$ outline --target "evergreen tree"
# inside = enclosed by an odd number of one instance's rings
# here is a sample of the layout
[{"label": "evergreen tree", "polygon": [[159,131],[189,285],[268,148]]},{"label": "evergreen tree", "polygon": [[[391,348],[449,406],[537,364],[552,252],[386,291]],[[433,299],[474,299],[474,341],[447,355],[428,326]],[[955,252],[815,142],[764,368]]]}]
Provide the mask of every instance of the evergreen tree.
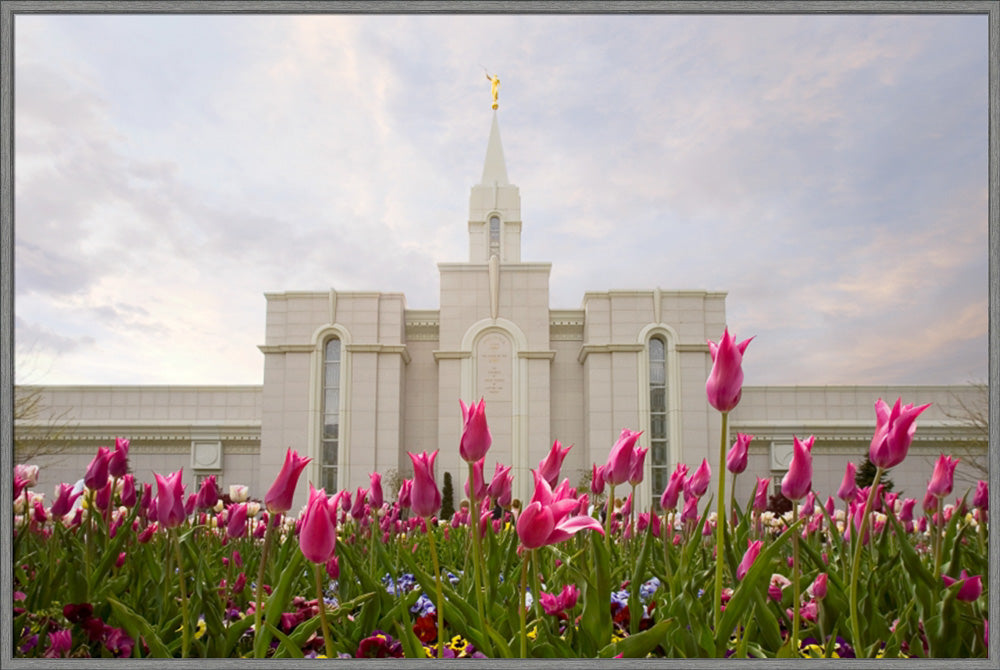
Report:
[{"label": "evergreen tree", "polygon": [[443,478],[442,497],[442,505],[439,518],[443,521],[449,520],[455,512],[454,503],[454,494],[451,473],[446,471]]},{"label": "evergreen tree", "polygon": [[[859,488],[866,488],[871,486],[878,468],[872,463],[868,455],[866,455],[863,462],[856,471],[855,482]],[[884,471],[879,481],[884,487],[885,492],[892,491],[894,484],[888,477],[888,473]]]}]

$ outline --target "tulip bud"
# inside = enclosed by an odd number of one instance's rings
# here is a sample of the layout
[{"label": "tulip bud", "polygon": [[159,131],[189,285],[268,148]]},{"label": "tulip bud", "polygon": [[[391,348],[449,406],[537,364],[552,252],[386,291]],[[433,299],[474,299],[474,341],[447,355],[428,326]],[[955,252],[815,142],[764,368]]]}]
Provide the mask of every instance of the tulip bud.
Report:
[{"label": "tulip bud", "polygon": [[538,472],[549,482],[550,486],[555,487],[558,480],[562,464],[567,454],[573,446],[563,448],[560,442],[557,439],[553,444],[548,455],[539,462]]},{"label": "tulip bud", "polygon": [[248,487],[244,485],[235,484],[229,486],[229,494],[231,502],[236,503],[240,503],[244,502],[248,499],[249,493]]},{"label": "tulip bud", "polygon": [[935,465],[931,480],[928,485],[927,492],[928,496],[944,497],[952,493],[954,473],[959,460],[942,454],[939,457]]},{"label": "tulip bud", "polygon": [[726,466],[729,471],[735,474],[741,473],[746,469],[748,462],[748,451],[750,443],[755,436],[746,434],[738,433],[737,440],[733,445],[727,455],[726,462]]},{"label": "tulip bud", "polygon": [[478,404],[474,403],[468,406],[461,400],[459,401],[463,417],[464,426],[459,449],[461,457],[468,463],[474,463],[484,458],[493,441],[486,421],[484,401],[482,397]]},{"label": "tulip bud", "polygon": [[798,437],[793,437],[793,457],[788,471],[782,480],[781,489],[783,495],[789,500],[794,502],[804,497],[811,487],[812,473],[812,464],[811,449],[815,439],[812,435],[804,441],[799,441]]},{"label": "tulip bud", "polygon": [[429,517],[439,510],[441,506],[441,495],[434,480],[433,469],[438,450],[429,455],[425,451],[418,455],[407,452],[413,464],[414,470],[414,476],[411,488],[411,508],[418,517]]},{"label": "tulip bud", "polygon": [[97,491],[104,487],[108,479],[108,460],[110,453],[108,447],[99,447],[97,455],[92,460],[87,468],[84,480],[86,486],[93,491]]},{"label": "tulip bud", "polygon": [[291,507],[297,482],[302,471],[312,459],[299,456],[297,452],[287,448],[285,461],[275,480],[265,496],[264,502],[269,512],[287,512]]},{"label": "tulip bud", "polygon": [[752,338],[736,344],[734,339],[728,332],[728,327],[718,345],[709,339],[708,343],[713,364],[709,377],[706,383],[706,393],[710,404],[720,412],[728,412],[735,408],[740,401],[742,389],[743,375],[741,366],[743,355]]}]

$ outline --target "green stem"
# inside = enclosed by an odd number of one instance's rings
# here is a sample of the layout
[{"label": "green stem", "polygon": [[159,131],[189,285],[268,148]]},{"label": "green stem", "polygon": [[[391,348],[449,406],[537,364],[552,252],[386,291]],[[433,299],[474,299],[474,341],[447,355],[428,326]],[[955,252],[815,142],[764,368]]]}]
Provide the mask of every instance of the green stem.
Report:
[{"label": "green stem", "polygon": [[847,517],[847,523],[851,524],[851,536],[855,546],[855,551],[850,578],[850,589],[849,593],[853,646],[857,653],[865,653],[862,647],[857,595],[857,584],[860,568],[861,555],[864,542],[863,541],[868,524],[870,512],[875,497],[878,491],[878,485],[883,473],[883,468],[878,465],[866,502],[862,518],[861,526],[855,536],[852,518]]},{"label": "green stem", "polygon": [[610,490],[608,500],[606,504],[605,521],[605,538],[610,549],[612,544],[611,533],[611,526],[615,500],[615,484],[610,484]]},{"label": "green stem", "polygon": [[438,659],[443,658],[443,649],[445,645],[444,624],[444,610],[443,606],[444,602],[441,581],[441,577],[435,541],[433,526],[431,522],[431,517],[424,517],[427,530],[435,578],[436,594],[437,601],[436,606],[438,633],[437,639],[438,645]]},{"label": "green stem", "polygon": [[477,611],[481,620],[485,626],[486,621],[484,613],[483,596],[482,552],[481,545],[479,510],[475,487],[474,470],[474,464],[468,463],[469,475],[469,496],[470,500],[469,517],[470,532],[472,536],[473,552],[474,587],[476,596]]},{"label": "green stem", "polygon": [[728,412],[721,412],[721,427],[719,468],[717,506],[715,591],[714,628],[717,634],[720,621],[722,602],[722,592],[724,553],[724,535],[726,523],[725,502],[725,474],[724,467],[726,456],[728,425]]},{"label": "green stem", "polygon": [[[792,653],[798,654],[799,645],[798,641],[800,610],[800,576],[799,553],[799,531],[797,527],[792,537],[793,549],[793,615],[791,645]],[[792,504],[793,518],[793,526],[798,520],[798,502],[794,500]]]},{"label": "green stem", "polygon": [[272,544],[274,526],[270,515],[268,515],[267,526],[265,531],[264,544],[261,555],[258,570],[256,589],[255,622],[254,628],[255,646],[256,650],[256,640],[262,633],[262,614],[263,592],[263,583],[270,545]]},{"label": "green stem", "polygon": [[520,588],[520,602],[519,615],[521,631],[521,637],[520,658],[527,658],[527,640],[526,617],[526,601],[527,579],[527,570],[529,557],[525,555],[522,562]]},{"label": "green stem", "polygon": [[943,514],[944,500],[943,496],[937,496],[937,510],[936,514],[937,522],[933,524],[935,533],[934,544],[934,552],[935,558],[933,575],[937,578],[940,574],[940,569],[942,561],[944,516]]},{"label": "green stem", "polygon": [[175,559],[177,562],[177,566],[181,600],[182,612],[182,658],[188,658],[190,639],[190,626],[188,606],[188,602],[180,543],[176,528],[172,528],[170,533],[174,546]]},{"label": "green stem", "polygon": [[327,658],[334,658],[334,650],[325,611],[325,606],[324,595],[322,587],[321,566],[317,563],[313,563],[314,568],[315,582],[317,593],[319,614],[325,646],[325,649]]}]

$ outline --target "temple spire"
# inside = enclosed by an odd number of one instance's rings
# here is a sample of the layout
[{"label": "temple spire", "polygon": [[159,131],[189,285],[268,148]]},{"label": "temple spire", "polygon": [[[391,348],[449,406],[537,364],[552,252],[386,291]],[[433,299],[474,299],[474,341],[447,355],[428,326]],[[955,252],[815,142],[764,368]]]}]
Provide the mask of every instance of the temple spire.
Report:
[{"label": "temple spire", "polygon": [[480,184],[491,186],[496,185],[504,186],[509,184],[503,150],[500,137],[497,113],[494,110],[485,161]]}]

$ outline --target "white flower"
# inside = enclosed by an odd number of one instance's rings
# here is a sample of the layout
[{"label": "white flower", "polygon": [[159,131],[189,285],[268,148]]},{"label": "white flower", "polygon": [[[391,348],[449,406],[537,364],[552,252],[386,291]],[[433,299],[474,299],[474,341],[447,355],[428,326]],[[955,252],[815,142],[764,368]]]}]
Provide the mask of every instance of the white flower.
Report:
[{"label": "white flower", "polygon": [[241,503],[247,500],[249,491],[247,486],[238,484],[234,484],[229,486],[229,492],[231,500],[235,503]]}]

